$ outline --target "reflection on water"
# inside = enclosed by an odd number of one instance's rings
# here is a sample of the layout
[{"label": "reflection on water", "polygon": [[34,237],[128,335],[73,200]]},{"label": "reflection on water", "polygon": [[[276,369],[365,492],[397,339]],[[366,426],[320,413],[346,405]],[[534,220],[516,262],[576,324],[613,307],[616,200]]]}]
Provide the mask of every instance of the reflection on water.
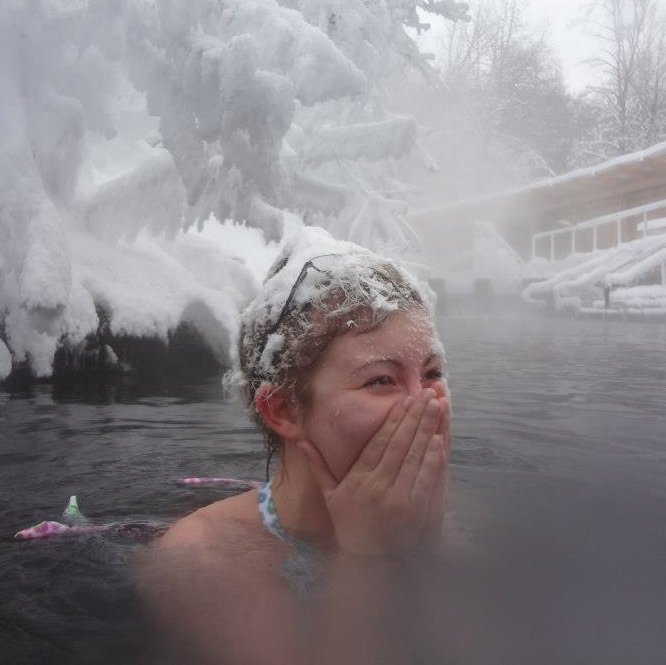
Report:
[{"label": "reflection on water", "polygon": [[[666,611],[666,328],[656,325],[532,319],[450,318],[440,321],[449,359],[454,408],[454,462],[450,517],[451,561],[442,590],[441,621],[449,636],[445,663],[590,663],[662,663],[666,645],[662,624]],[[236,405],[223,402],[217,378],[177,387],[97,386],[65,391],[40,385],[25,395],[0,394],[0,505],[3,511],[0,544],[0,625],[3,656],[11,662],[52,663],[129,662],[143,636],[125,564],[137,544],[102,536],[17,544],[10,539],[15,531],[43,519],[57,519],[70,494],[77,494],[83,512],[103,522],[121,518],[169,520],[224,495],[220,490],[180,488],[172,480],[187,475],[227,475],[262,478],[264,462],[261,440]]]}]

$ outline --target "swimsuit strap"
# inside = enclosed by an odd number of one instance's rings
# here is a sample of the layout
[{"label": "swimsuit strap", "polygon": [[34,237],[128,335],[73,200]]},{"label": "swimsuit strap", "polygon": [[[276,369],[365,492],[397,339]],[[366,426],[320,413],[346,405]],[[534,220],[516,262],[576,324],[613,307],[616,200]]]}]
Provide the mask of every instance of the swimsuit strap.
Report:
[{"label": "swimsuit strap", "polygon": [[294,540],[286,533],[279,520],[272,495],[272,478],[259,490],[258,497],[258,507],[262,523],[269,533],[281,540],[294,545]]},{"label": "swimsuit strap", "polygon": [[272,496],[271,480],[264,485],[258,492],[258,505],[261,521],[266,530],[280,540],[287,543],[293,547],[295,552],[284,561],[281,572],[295,591],[300,595],[305,596],[309,595],[319,576],[317,559],[319,558],[319,554],[313,546],[306,542],[289,535],[280,523]]}]

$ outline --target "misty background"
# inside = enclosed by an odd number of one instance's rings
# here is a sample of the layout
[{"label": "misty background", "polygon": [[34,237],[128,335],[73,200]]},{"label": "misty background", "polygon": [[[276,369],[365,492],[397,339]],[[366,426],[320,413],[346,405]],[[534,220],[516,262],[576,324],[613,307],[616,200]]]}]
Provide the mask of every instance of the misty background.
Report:
[{"label": "misty background", "polygon": [[[94,525],[146,520],[166,523],[230,493],[225,488],[187,488],[173,482],[187,476],[263,477],[265,460],[261,435],[221,390],[220,377],[233,353],[239,314],[254,297],[273,259],[310,224],[403,261],[424,283],[443,267],[452,286],[457,266],[444,246],[459,232],[422,239],[414,214],[449,204],[488,196],[654,146],[666,140],[666,3],[662,0],[483,0],[465,3],[448,0],[187,0],[9,0],[0,4],[0,435],[0,661],[12,663],[139,663],[146,638],[127,569],[138,542],[106,534],[17,542],[12,534],[43,520],[59,520],[71,494]],[[446,346],[455,411],[451,499],[446,530],[452,547],[437,616],[447,648],[442,663],[661,663],[666,652],[662,623],[666,610],[664,503],[666,496],[665,328],[661,323],[607,317],[602,299],[597,319],[534,316],[479,298],[468,309],[439,311],[437,322]],[[487,279],[519,284],[523,274],[507,274],[520,258],[490,223],[471,230],[460,223],[460,237],[473,236],[475,267],[500,266]],[[664,295],[662,248],[645,217],[643,242],[650,255],[648,290]],[[598,301],[603,288],[595,272],[586,287]]]},{"label": "misty background", "polygon": [[118,337],[167,341],[181,323],[194,329],[221,364],[226,365],[238,314],[255,291],[271,259],[306,224],[322,226],[336,237],[349,239],[407,262],[425,280],[429,275],[418,232],[407,219],[414,211],[509,189],[653,145],[663,139],[666,128],[664,6],[657,0],[605,0],[588,4],[485,0],[469,4],[424,0],[387,3],[237,1],[225,3],[127,0],[119,3],[44,0],[37,3],[9,2],[0,11],[2,45],[0,179],[0,375],[51,376],[55,362],[75,369],[85,350],[91,362],[118,367]]}]

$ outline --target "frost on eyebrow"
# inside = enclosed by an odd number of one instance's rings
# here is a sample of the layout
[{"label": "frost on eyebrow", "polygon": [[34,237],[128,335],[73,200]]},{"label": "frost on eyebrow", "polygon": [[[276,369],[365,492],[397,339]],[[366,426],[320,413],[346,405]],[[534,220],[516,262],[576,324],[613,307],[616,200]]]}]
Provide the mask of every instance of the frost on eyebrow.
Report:
[{"label": "frost on eyebrow", "polygon": [[364,361],[351,372],[351,376],[356,376],[375,366],[389,364],[398,367],[402,367],[403,365],[399,360],[388,357],[374,357]]},{"label": "frost on eyebrow", "polygon": [[[355,375],[372,366],[386,363],[402,367],[404,363],[400,359],[382,355],[378,355],[365,360],[357,367],[353,370],[352,374]],[[434,361],[442,365],[442,370],[446,365],[446,361],[444,355],[439,350],[430,352],[421,366],[425,368]]]}]

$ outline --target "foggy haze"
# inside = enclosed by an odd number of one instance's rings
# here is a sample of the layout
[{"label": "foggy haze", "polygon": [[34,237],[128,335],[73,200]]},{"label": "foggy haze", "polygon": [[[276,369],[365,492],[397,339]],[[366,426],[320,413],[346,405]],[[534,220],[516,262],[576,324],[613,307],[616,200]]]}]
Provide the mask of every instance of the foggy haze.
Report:
[{"label": "foggy haze", "polygon": [[[3,143],[0,155],[3,246],[1,252],[3,327],[0,354],[2,375],[25,361],[36,376],[48,376],[61,339],[75,351],[106,317],[111,335],[153,335],[163,339],[182,320],[195,326],[223,363],[238,313],[263,275],[252,270],[252,256],[273,252],[305,223],[410,262],[422,276],[419,233],[406,220],[410,212],[511,188],[654,143],[662,134],[662,114],[616,128],[613,109],[605,111],[596,99],[566,89],[559,54],[569,51],[561,29],[574,15],[569,4],[552,9],[553,38],[539,23],[548,7],[530,10],[516,0],[463,4],[438,3],[441,16],[424,16],[408,1],[400,11],[350,1],[327,18],[320,3],[290,3],[289,9],[269,0],[229,3],[224,10],[203,0],[193,3],[128,1],[112,5],[49,1],[38,5],[6,3],[0,12],[3,56]],[[218,234],[202,242],[220,243],[209,259],[232,277],[222,287],[194,265],[203,224],[210,217],[258,228],[260,236],[246,231],[243,249]],[[168,298],[167,273],[179,284],[191,283],[177,299]],[[438,58],[430,62],[411,39],[421,31],[423,52],[430,39]],[[162,279],[145,279],[141,295],[130,287],[148,266]],[[137,316],[148,307],[155,312],[150,323]]]},{"label": "foggy haze", "polygon": [[[0,660],[14,648],[31,662],[130,662],[119,654],[132,637],[145,648],[146,630],[127,612],[129,546],[102,538],[48,542],[40,550],[10,541],[13,532],[54,516],[77,491],[101,524],[130,519],[170,520],[220,497],[173,484],[175,477],[232,476],[256,481],[267,468],[260,436],[238,407],[223,398],[219,376],[236,351],[239,321],[277,256],[307,237],[350,240],[397,260],[438,304],[438,325],[446,345],[454,404],[453,502],[447,525],[449,568],[420,572],[430,592],[434,655],[462,663],[599,663],[661,662],[666,595],[664,534],[666,243],[666,7],[663,0],[598,0],[597,35],[576,0],[391,1],[327,0],[10,0],[0,3],[0,469],[5,528],[0,543],[0,631]],[[296,263],[283,273],[282,297],[302,271]],[[619,6],[626,19],[614,33],[608,11]],[[629,42],[638,45],[629,70],[622,58]]]}]

